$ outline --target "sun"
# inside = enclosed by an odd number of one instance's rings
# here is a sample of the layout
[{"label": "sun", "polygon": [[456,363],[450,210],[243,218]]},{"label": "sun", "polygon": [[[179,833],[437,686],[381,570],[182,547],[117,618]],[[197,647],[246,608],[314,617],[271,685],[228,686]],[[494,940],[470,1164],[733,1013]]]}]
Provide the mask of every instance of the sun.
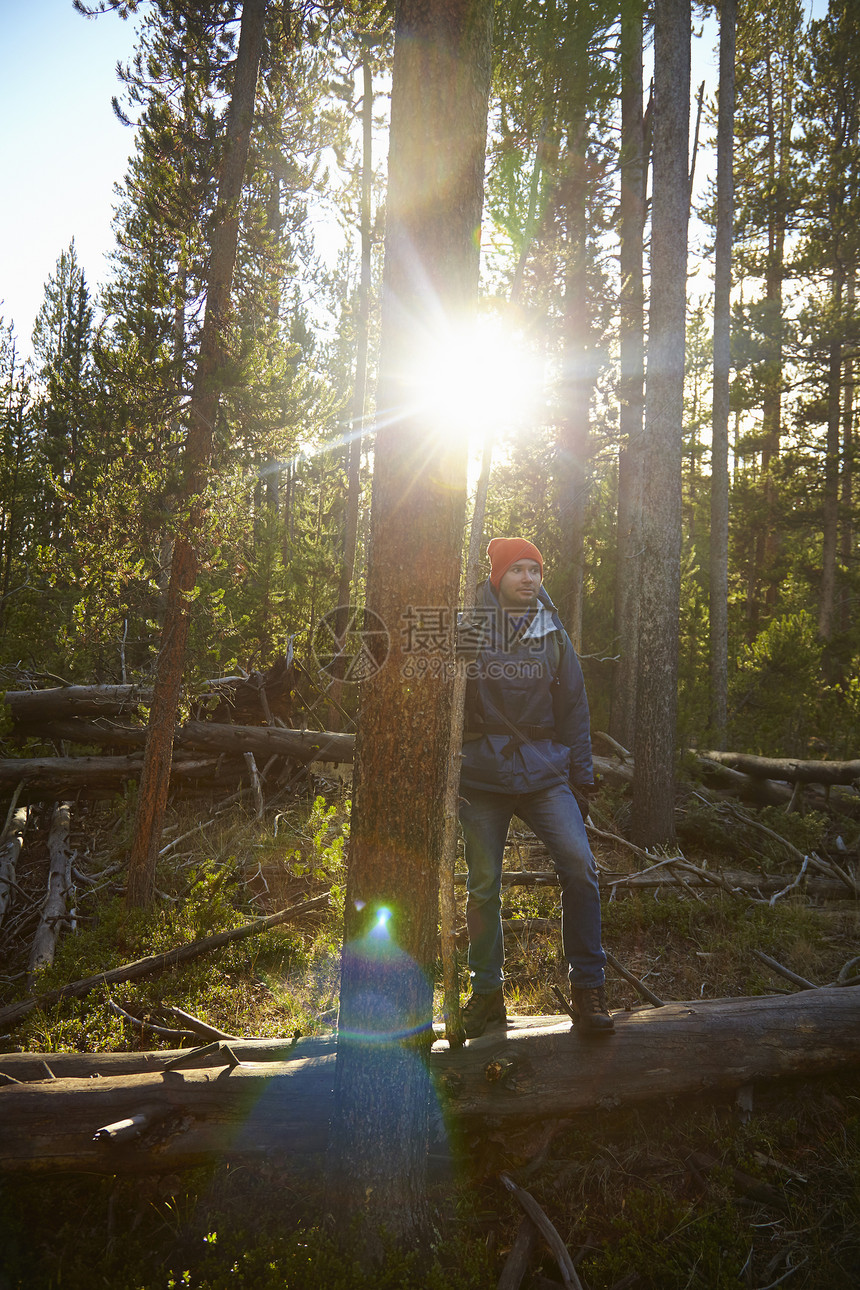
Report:
[{"label": "sun", "polygon": [[444,335],[434,337],[424,345],[407,373],[407,383],[415,409],[444,436],[485,437],[488,433],[507,434],[532,424],[539,415],[544,401],[544,370],[524,337],[507,328],[499,316],[481,316],[474,323],[448,329]]}]

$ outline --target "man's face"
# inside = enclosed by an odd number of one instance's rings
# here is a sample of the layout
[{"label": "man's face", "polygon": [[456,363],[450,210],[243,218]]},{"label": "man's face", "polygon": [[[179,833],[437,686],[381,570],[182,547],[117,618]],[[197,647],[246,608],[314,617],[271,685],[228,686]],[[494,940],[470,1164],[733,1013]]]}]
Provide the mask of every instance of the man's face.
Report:
[{"label": "man's face", "polygon": [[530,559],[521,559],[512,564],[501,578],[498,590],[499,601],[503,608],[524,611],[534,604],[542,581],[541,567],[537,561]]}]

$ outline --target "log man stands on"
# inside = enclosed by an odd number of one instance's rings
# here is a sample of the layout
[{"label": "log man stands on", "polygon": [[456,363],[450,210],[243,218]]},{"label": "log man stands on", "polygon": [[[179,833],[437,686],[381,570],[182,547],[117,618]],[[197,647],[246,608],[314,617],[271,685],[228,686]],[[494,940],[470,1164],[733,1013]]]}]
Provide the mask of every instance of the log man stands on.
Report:
[{"label": "log man stands on", "polygon": [[606,1002],[598,877],[578,802],[594,791],[588,708],[581,668],[571,642],[543,585],[543,559],[536,546],[522,537],[494,538],[489,544],[490,578],[479,587],[475,611],[462,616],[457,650],[469,661],[460,792],[460,814],[468,873],[467,919],[472,993],[462,1013],[466,1036],[477,1037],[489,1026],[507,1022],[502,988],[504,952],[501,910],[502,861],[509,825],[514,814],[524,821],[549,850],[561,885],[563,950],[568,963],[572,1002],[581,1035],[605,1035],[615,1030]]}]

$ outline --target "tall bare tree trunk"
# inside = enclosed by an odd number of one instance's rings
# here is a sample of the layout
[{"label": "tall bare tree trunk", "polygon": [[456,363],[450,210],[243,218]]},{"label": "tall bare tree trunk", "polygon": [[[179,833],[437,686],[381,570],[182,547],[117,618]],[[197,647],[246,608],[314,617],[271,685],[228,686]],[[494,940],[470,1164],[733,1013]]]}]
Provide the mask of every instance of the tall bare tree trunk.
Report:
[{"label": "tall bare tree trunk", "polygon": [[[835,605],[839,518],[840,455],[842,432],[842,342],[838,334],[830,340],[828,356],[827,426],[824,467],[822,556],[822,573],[819,596],[819,635],[826,641],[832,637]],[[838,262],[834,267],[832,291],[832,305],[835,319],[839,317],[842,309],[842,272]]]},{"label": "tall bare tree trunk", "polygon": [[585,520],[589,488],[590,407],[594,381],[594,358],[590,350],[589,298],[587,272],[588,236],[587,208],[587,109],[589,9],[569,4],[565,22],[562,53],[561,123],[566,135],[558,199],[564,230],[563,364],[561,380],[561,425],[559,437],[559,518],[562,537],[561,562],[556,589],[558,607],[576,650],[581,648],[583,600]]},{"label": "tall bare tree trunk", "polygon": [[682,431],[685,347],[687,235],[688,227],[688,152],[691,30],[691,0],[655,0],[654,186],[652,210],[650,319],[645,412],[646,464],[643,494],[643,565],[641,587],[634,786],[632,828],[637,843],[647,846],[673,840],[680,584]]},{"label": "tall bare tree trunk", "polygon": [[717,217],[715,255],[712,436],[710,512],[709,640],[711,741],[716,749],[724,749],[726,736],[728,671],[728,528],[729,506],[728,448],[730,360],[730,310],[734,195],[733,172],[733,143],[735,87],[736,0],[720,0],[720,55],[717,145]]},{"label": "tall bare tree trunk", "polygon": [[647,161],[643,107],[643,36],[644,6],[642,0],[624,0],[621,13],[621,107],[622,117],[620,215],[620,379],[619,388],[621,445],[618,467],[617,554],[615,601],[615,633],[619,659],[612,690],[610,733],[626,748],[633,748],[635,727],[642,499],[644,392],[644,276],[643,272]]},{"label": "tall bare tree trunk", "polygon": [[226,349],[231,290],[239,232],[239,205],[248,153],[264,32],[266,0],[245,0],[213,231],[204,320],[189,412],[189,426],[184,450],[183,475],[179,500],[180,522],[173,549],[160,648],[130,857],[126,900],[129,906],[146,906],[154,896],[156,862],[172,762],[172,743],[181,689],[191,605],[198,570],[197,547],[203,515],[203,497],[212,448]]},{"label": "tall bare tree trunk", "polygon": [[[856,449],[854,411],[856,383],[855,378],[855,359],[847,355],[844,367],[844,389],[842,423],[842,461],[840,487],[841,506],[840,547],[841,560],[844,568],[850,568],[854,546],[855,516],[853,504],[855,471],[854,464]],[[840,631],[848,631],[852,622],[852,597],[850,589],[847,585],[842,588],[839,600]],[[852,268],[848,276],[846,300],[850,312],[854,310],[856,299],[856,270]]]},{"label": "tall bare tree trunk", "polygon": [[[347,454],[347,491],[342,556],[334,630],[336,641],[342,641],[348,625],[351,592],[354,582],[360,506],[360,470],[367,384],[372,254],[371,219],[373,165],[372,158],[373,84],[370,37],[363,37],[362,160],[360,222],[361,264],[357,308],[357,344],[352,409]],[[335,658],[332,669],[333,673],[329,729],[340,728],[340,704],[343,682],[343,659]]]},{"label": "tall bare tree trunk", "polygon": [[[415,392],[407,376],[410,365],[437,334],[471,307],[477,288],[477,240],[482,207],[492,23],[490,0],[401,0],[396,14],[380,366],[367,597],[368,609],[388,631],[388,658],[362,687],[357,772],[346,898],[332,1155],[329,1164],[329,1206],[345,1220],[359,1219],[367,1258],[381,1255],[381,1228],[408,1247],[429,1237],[426,1173],[429,1085],[425,1058],[431,1038],[432,994],[452,691],[449,669],[459,582],[465,503],[466,461],[464,436],[455,444],[415,406]],[[428,658],[426,668],[416,666],[415,646]]]}]

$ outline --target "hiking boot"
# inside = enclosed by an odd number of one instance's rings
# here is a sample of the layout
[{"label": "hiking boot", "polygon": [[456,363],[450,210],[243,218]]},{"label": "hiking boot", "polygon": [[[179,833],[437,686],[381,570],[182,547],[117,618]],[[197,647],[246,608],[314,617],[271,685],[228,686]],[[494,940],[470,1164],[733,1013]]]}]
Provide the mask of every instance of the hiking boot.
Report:
[{"label": "hiking boot", "polygon": [[462,1022],[466,1037],[470,1039],[482,1035],[489,1025],[506,1025],[507,1017],[502,989],[486,994],[472,994],[462,1010]]},{"label": "hiking boot", "polygon": [[614,1033],[614,1022],[610,1014],[604,987],[584,988],[573,987],[571,999],[581,1034],[598,1035]]}]

